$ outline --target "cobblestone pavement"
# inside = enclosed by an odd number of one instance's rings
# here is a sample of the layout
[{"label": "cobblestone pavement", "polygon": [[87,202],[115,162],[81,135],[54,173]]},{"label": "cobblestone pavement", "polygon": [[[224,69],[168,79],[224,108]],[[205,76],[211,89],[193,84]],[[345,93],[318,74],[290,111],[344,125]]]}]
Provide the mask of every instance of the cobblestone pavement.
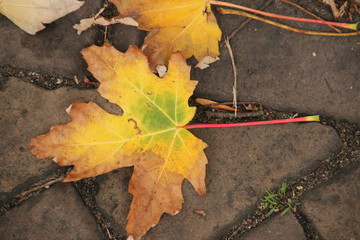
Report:
[{"label": "cobblestone pavement", "polygon": [[[207,197],[199,197],[187,181],[183,184],[184,208],[175,216],[164,214],[159,224],[150,230],[142,239],[235,239],[250,240],[257,239],[272,240],[293,239],[360,240],[360,70],[360,37],[337,38],[300,35],[257,22],[251,22],[231,40],[239,75],[238,100],[261,102],[265,110],[252,120],[265,120],[303,115],[321,114],[321,123],[292,124],[211,130],[198,129],[191,131],[209,145],[205,152],[208,158],[206,185]],[[125,227],[127,215],[132,197],[127,191],[133,168],[124,168],[93,178],[71,183],[61,183],[67,168],[59,168],[51,159],[41,160],[30,154],[28,144],[30,139],[49,131],[51,126],[70,121],[65,109],[73,102],[95,102],[111,113],[120,113],[121,109],[100,96],[95,88],[99,85],[86,70],[86,65],[80,54],[81,48],[103,43],[105,39],[124,52],[130,44],[140,46],[147,33],[128,26],[95,27],[78,36],[72,26],[81,19],[96,13],[103,3],[98,0],[88,0],[81,9],[58,20],[33,37],[25,33],[3,16],[0,17],[0,239],[126,239]],[[232,100],[233,77],[229,54],[226,48],[221,48],[221,59],[206,70],[193,69],[191,78],[200,81],[193,96],[224,102]],[[267,189],[279,189],[283,183],[288,183],[288,191],[284,200],[296,206],[283,216],[278,213],[266,216],[269,209],[261,209],[259,205]],[[243,20],[235,16],[216,16],[225,37]],[[266,11],[306,17],[303,13],[279,1],[275,1]],[[195,118],[195,122],[239,121],[218,115],[216,119],[208,117],[209,110],[201,108]],[[265,1],[242,0],[241,4],[257,8]],[[84,75],[95,83],[83,83]],[[311,5],[312,0],[302,2]],[[320,14],[328,14],[326,8]]]}]

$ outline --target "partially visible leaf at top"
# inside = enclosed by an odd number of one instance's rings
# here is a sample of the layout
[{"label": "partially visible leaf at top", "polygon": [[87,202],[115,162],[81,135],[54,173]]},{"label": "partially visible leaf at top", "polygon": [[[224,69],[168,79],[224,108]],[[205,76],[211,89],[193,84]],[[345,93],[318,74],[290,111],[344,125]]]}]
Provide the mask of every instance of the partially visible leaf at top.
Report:
[{"label": "partially visible leaf at top", "polygon": [[219,56],[218,42],[221,37],[221,31],[217,24],[216,19],[211,10],[209,0],[159,0],[155,1],[141,0],[109,0],[114,3],[120,13],[121,17],[133,17],[139,24],[138,28],[143,30],[150,31],[144,42],[142,49],[149,59],[152,70],[155,70],[157,65],[167,65],[169,59],[173,52],[181,51],[187,59],[193,56],[200,62],[204,57],[209,56],[214,58]]},{"label": "partially visible leaf at top", "polygon": [[79,9],[85,2],[84,1],[70,0],[0,0],[0,13],[4,15],[17,25],[19,27],[26,32],[33,35],[37,32],[45,28],[44,24],[48,24],[74,11]]},{"label": "partially visible leaf at top", "polygon": [[203,150],[207,146],[187,130],[179,127],[187,124],[194,116],[195,108],[188,106],[188,100],[198,82],[190,80],[190,67],[186,65],[184,57],[180,53],[174,54],[170,60],[168,71],[163,78],[159,78],[151,72],[146,58],[140,50],[133,46],[125,53],[119,52],[109,44],[102,47],[94,46],[84,49],[82,53],[89,66],[89,70],[101,83],[98,90],[103,97],[120,106],[125,113],[121,116],[111,115],[94,103],[76,103],[72,105],[69,111],[71,122],[63,125],[54,126],[48,134],[40,136],[31,140],[32,152],[40,158],[54,157],[60,166],[74,165],[73,169],[67,176],[65,181],[73,181],[102,174],[121,167],[135,166],[128,190],[134,197],[130,210],[126,230],[129,236],[138,239],[145,234],[148,229],[158,223],[161,216],[164,212],[175,215],[181,209],[183,201],[181,186],[185,178],[189,180],[198,194],[205,195],[205,167],[207,160]]}]

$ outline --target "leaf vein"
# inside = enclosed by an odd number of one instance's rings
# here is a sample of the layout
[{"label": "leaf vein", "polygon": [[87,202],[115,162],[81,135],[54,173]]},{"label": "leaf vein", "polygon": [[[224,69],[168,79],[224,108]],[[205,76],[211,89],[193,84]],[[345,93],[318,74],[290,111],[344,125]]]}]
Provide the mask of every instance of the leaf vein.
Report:
[{"label": "leaf vein", "polygon": [[[159,106],[150,98],[145,94],[147,93],[145,93],[138,88],[137,88],[135,84],[131,82],[128,78],[124,77],[125,80],[128,81],[129,84],[148,100],[161,112],[173,123],[177,126],[177,123]],[[116,70],[113,71],[117,72]]]},{"label": "leaf vein", "polygon": [[171,153],[172,152],[175,140],[178,133],[178,130],[176,130],[176,131],[173,138],[171,142],[171,144],[169,148],[169,151],[166,158],[161,171],[160,172],[159,176],[158,177],[157,181],[158,183],[162,175],[163,174],[167,164],[168,160],[170,159]]}]

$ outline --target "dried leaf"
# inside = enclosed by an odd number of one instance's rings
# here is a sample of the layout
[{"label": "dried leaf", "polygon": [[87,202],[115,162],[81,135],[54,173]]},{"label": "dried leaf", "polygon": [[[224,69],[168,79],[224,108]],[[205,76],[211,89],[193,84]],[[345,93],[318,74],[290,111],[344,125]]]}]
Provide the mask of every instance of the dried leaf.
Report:
[{"label": "dried leaf", "polygon": [[221,59],[218,57],[214,58],[209,56],[207,56],[203,58],[195,67],[202,69],[202,70],[208,68],[210,65],[211,64]]},{"label": "dried leaf", "polygon": [[173,52],[181,51],[187,59],[193,56],[199,61],[208,56],[215,57],[219,56],[218,42],[221,37],[221,31],[217,24],[216,19],[211,10],[210,2],[207,0],[185,0],[181,1],[165,0],[150,1],[144,0],[109,0],[114,3],[120,13],[120,17],[133,17],[139,24],[139,29],[150,31],[149,35],[146,38],[142,49],[149,59],[151,68],[154,72],[157,65],[167,65],[169,59]]},{"label": "dried leaf", "polygon": [[335,19],[339,19],[345,14],[345,10],[347,6],[348,2],[346,2],[338,9],[336,4],[334,0],[323,0],[323,2],[331,7],[332,12]]},{"label": "dried leaf", "polygon": [[205,167],[207,160],[203,150],[207,145],[191,134],[188,130],[179,127],[187,124],[194,116],[195,108],[188,106],[188,100],[196,85],[197,81],[190,81],[190,68],[180,53],[174,54],[169,63],[168,71],[164,78],[160,78],[153,74],[148,66],[147,59],[140,50],[133,46],[125,53],[119,52],[109,44],[102,47],[94,46],[84,49],[82,53],[89,66],[89,70],[101,83],[98,89],[101,95],[110,101],[122,107],[125,113],[121,116],[111,115],[94,103],[74,103],[69,112],[72,121],[66,124],[54,126],[48,134],[40,136],[31,140],[32,152],[40,158],[55,157],[60,166],[74,165],[73,169],[67,176],[65,181],[73,181],[102,174],[121,167],[134,166],[134,170],[129,187],[129,191],[134,197],[130,210],[126,230],[130,238],[138,239],[145,234],[148,229],[158,223],[161,216],[164,212],[174,215],[181,209],[183,201],[181,187],[184,177],[190,181],[198,194],[205,195]]},{"label": "dried leaf", "polygon": [[96,25],[106,26],[118,23],[122,23],[122,24],[134,26],[138,26],[138,23],[133,19],[129,17],[121,18],[115,18],[107,19],[99,15],[105,10],[105,8],[101,8],[98,13],[93,16],[93,17],[82,19],[79,24],[76,24],[72,27],[77,30],[77,34],[79,35],[84,31]]},{"label": "dried leaf", "polygon": [[357,13],[360,14],[360,0],[350,0],[349,16],[352,21],[353,16],[352,18],[353,13]]},{"label": "dried leaf", "polygon": [[70,13],[79,9],[85,2],[81,1],[73,0],[0,0],[0,13],[4,15],[8,18],[19,27],[26,32],[30,34],[35,35],[39,31],[45,28],[44,24],[48,24]]}]

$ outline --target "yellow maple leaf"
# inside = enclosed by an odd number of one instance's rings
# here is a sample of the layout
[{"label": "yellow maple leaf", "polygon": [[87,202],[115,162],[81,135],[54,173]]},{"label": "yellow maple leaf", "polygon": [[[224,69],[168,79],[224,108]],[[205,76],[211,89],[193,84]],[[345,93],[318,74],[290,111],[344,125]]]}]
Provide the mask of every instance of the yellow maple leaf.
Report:
[{"label": "yellow maple leaf", "polygon": [[121,116],[109,114],[94,103],[76,103],[72,105],[69,111],[71,122],[66,124],[54,126],[48,134],[37,137],[31,140],[32,152],[40,158],[54,157],[60,166],[74,165],[73,169],[67,176],[65,181],[72,181],[105,173],[121,167],[134,166],[134,170],[129,187],[129,191],[134,197],[128,218],[126,230],[129,236],[138,239],[145,234],[148,229],[158,223],[162,213],[176,214],[181,208],[183,201],[181,187],[184,177],[190,181],[198,194],[205,195],[205,167],[207,160],[203,150],[207,145],[186,130],[180,127],[187,124],[194,116],[195,108],[188,106],[188,100],[198,82],[190,80],[190,67],[186,65],[184,57],[179,53],[173,55],[169,63],[169,70],[163,79],[152,74],[146,58],[140,50],[132,45],[126,53],[120,52],[108,44],[102,47],[94,46],[84,49],[82,53],[89,66],[89,70],[101,83],[98,90],[104,98],[122,107],[125,113]]},{"label": "yellow maple leaf", "polygon": [[121,17],[133,17],[139,24],[138,28],[143,30],[150,31],[149,35],[146,38],[142,48],[146,56],[148,56],[151,68],[154,70],[157,65],[167,65],[169,59],[173,52],[181,51],[187,59],[193,56],[199,61],[208,56],[215,57],[219,56],[218,42],[221,37],[221,31],[217,24],[216,19],[212,12],[209,0],[159,0],[155,1],[139,0],[109,0],[114,3],[120,13]]},{"label": "yellow maple leaf", "polygon": [[85,2],[74,0],[0,0],[0,13],[4,15],[17,25],[19,27],[26,32],[33,35],[37,32],[45,28],[43,24],[47,24],[52,22],[80,8]]}]

